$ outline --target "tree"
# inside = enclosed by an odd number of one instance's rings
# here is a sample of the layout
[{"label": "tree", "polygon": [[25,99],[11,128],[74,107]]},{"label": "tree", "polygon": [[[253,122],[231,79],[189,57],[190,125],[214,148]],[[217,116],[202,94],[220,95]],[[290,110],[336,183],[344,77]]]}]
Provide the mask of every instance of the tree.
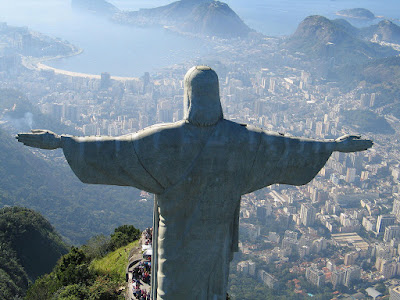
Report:
[{"label": "tree", "polygon": [[41,215],[33,210],[21,207],[5,207],[0,209],[0,299],[4,300],[13,299],[18,296],[24,296],[29,286],[30,282],[42,275],[52,270],[62,254],[67,253],[67,248],[50,223]]},{"label": "tree", "polygon": [[34,284],[30,286],[27,292],[25,299],[30,300],[49,300],[53,298],[53,296],[62,286],[60,282],[53,272],[42,276],[36,280]]},{"label": "tree", "polygon": [[90,296],[89,299],[92,300],[116,300],[118,299],[118,295],[116,293],[117,284],[108,278],[104,276],[98,276],[92,286],[89,287]]},{"label": "tree", "polygon": [[83,251],[76,247],[72,247],[71,251],[66,255],[62,257],[59,264],[56,268],[56,275],[59,281],[65,286],[75,284],[87,283],[93,276],[90,271],[88,267],[88,261]]},{"label": "tree", "polygon": [[89,299],[89,293],[88,288],[84,285],[78,284],[74,284],[65,287],[60,290],[58,296],[55,298],[58,300],[78,300]]},{"label": "tree", "polygon": [[107,236],[100,234],[102,235],[97,235],[91,238],[86,244],[82,246],[82,249],[89,260],[95,259],[96,258],[100,258],[105,256],[110,248],[110,237],[105,237]]},{"label": "tree", "polygon": [[115,229],[113,234],[111,234],[111,238],[110,245],[111,250],[114,250],[121,247],[126,245],[140,238],[141,230],[137,229],[132,225],[122,225]]},{"label": "tree", "polygon": [[[93,238],[87,244],[80,249],[76,247],[72,247],[69,253],[63,256],[59,261],[54,269],[50,274],[40,277],[29,289],[25,300],[116,300],[122,298],[117,291],[119,286],[122,282],[114,281],[109,275],[104,276],[97,274],[96,268],[91,268],[90,265],[95,257],[102,256],[109,250],[110,238],[101,235]],[[128,225],[124,225],[117,228],[112,235],[114,242],[114,247],[124,244],[127,244],[136,239],[140,236],[140,231],[133,226]],[[125,277],[122,281],[125,282]]]}]

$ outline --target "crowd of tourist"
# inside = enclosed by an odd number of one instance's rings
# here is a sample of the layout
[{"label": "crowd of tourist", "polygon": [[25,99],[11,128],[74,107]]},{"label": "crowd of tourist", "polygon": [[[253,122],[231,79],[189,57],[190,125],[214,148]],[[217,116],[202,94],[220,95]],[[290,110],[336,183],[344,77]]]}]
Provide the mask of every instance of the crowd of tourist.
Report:
[{"label": "crowd of tourist", "polygon": [[150,284],[150,280],[151,262],[149,261],[141,261],[137,266],[133,268],[132,272],[132,276],[134,280],[142,280],[144,283],[149,284]]},{"label": "crowd of tourist", "polygon": [[147,228],[144,232],[143,230],[144,243],[146,245],[152,244],[152,240],[153,228]]},{"label": "crowd of tourist", "polygon": [[[133,293],[134,299],[143,300],[151,300],[151,296],[149,291],[143,288],[143,284],[150,285],[151,281],[151,255],[146,255],[146,251],[143,256],[143,260],[140,261],[132,270],[132,275]],[[152,228],[147,228],[142,234],[142,248],[147,249],[151,249],[152,241]]]},{"label": "crowd of tourist", "polygon": [[140,289],[140,286],[137,285],[133,292],[134,298],[140,300],[151,300],[151,297],[150,292],[144,289]]}]

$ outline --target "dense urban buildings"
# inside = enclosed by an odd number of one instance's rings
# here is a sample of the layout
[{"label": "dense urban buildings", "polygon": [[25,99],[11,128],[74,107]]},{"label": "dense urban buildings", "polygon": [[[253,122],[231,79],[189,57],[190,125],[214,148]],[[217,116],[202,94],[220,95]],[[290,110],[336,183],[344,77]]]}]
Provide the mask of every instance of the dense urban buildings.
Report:
[{"label": "dense urban buildings", "polygon": [[[326,80],[310,70],[311,61],[299,62],[299,58],[284,49],[279,49],[277,39],[272,38],[248,42],[236,41],[232,44],[217,40],[213,41],[216,52],[215,57],[199,61],[210,64],[219,74],[221,98],[226,118],[290,135],[324,139],[338,137],[344,134],[359,134],[358,129],[347,116],[348,112],[355,114],[369,112],[382,116],[394,129],[394,133],[389,135],[371,131],[363,133],[376,143],[370,151],[354,154],[334,153],[315,180],[304,186],[294,187],[275,185],[243,197],[240,218],[240,253],[231,269],[254,279],[271,289],[277,289],[288,284],[275,276],[271,270],[288,269],[297,293],[307,294],[298,280],[304,279],[316,287],[328,287],[335,291],[344,291],[359,287],[364,289],[382,283],[390,289],[390,299],[399,299],[400,273],[400,198],[399,187],[400,165],[398,144],[399,140],[400,120],[390,113],[384,112],[384,106],[377,105],[384,97],[381,92],[372,90],[362,83],[351,89]],[[146,73],[140,78],[117,78],[106,72],[92,76],[68,74],[49,68],[40,68],[0,44],[0,89],[20,89],[43,114],[51,115],[64,124],[83,135],[121,135],[133,132],[155,123],[172,122],[182,119],[183,76],[188,68],[199,60],[169,67],[152,74]],[[29,53],[32,40],[21,30],[9,41],[15,49]],[[25,119],[19,121],[34,128],[36,119],[27,114]],[[5,120],[8,112],[2,111],[0,115]]]}]

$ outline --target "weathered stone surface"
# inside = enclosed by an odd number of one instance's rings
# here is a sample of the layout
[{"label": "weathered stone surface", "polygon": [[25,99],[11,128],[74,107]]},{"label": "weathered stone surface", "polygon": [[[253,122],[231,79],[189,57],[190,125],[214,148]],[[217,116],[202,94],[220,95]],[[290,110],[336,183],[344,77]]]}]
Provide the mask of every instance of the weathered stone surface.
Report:
[{"label": "weathered stone surface", "polygon": [[18,140],[29,146],[50,149],[62,147],[67,160],[75,174],[85,183],[106,184],[136,187],[155,194],[152,285],[154,300],[176,300],[199,299],[225,300],[230,261],[233,253],[237,251],[240,199],[242,195],[275,183],[298,185],[306,184],[319,172],[333,151],[352,152],[365,150],[372,146],[372,142],[355,136],[346,136],[334,141],[323,141],[286,137],[280,134],[266,132],[256,127],[234,123],[223,118],[219,96],[218,79],[216,73],[208,67],[198,66],[189,70],[185,77],[184,120],[175,123],[154,125],[136,133],[118,137],[85,137],[59,136],[46,130],[17,135]]}]

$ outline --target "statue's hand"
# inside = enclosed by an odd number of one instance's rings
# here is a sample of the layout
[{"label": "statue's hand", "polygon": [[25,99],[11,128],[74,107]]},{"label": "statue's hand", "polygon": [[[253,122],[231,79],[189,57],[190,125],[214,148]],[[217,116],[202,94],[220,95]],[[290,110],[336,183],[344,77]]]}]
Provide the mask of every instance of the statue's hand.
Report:
[{"label": "statue's hand", "polygon": [[43,130],[37,129],[35,130],[31,130],[31,133],[21,133],[17,134],[16,139],[20,142],[27,146],[44,149],[50,149],[48,150],[56,149],[61,147],[61,137],[49,130]]},{"label": "statue's hand", "polygon": [[372,140],[362,139],[361,139],[359,135],[345,135],[335,140],[336,144],[335,151],[344,152],[355,152],[367,150],[368,148],[372,147],[373,143]]}]

